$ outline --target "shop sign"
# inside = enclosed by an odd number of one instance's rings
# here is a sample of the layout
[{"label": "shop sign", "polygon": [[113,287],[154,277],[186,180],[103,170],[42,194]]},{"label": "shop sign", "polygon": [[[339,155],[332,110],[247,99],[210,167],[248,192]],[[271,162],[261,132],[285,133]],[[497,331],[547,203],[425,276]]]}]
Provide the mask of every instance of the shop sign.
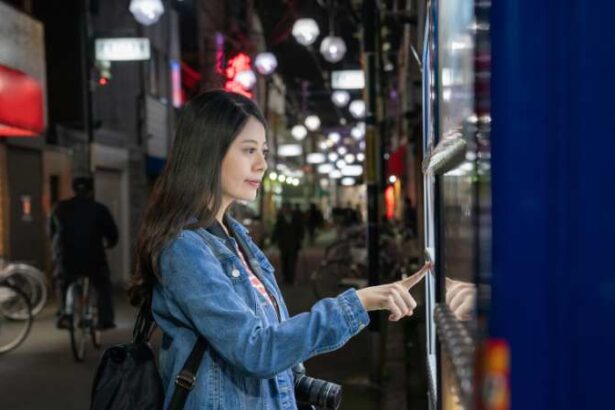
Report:
[{"label": "shop sign", "polygon": [[362,70],[342,70],[338,71],[332,71],[332,89],[363,89],[365,86],[365,81],[364,74]]},{"label": "shop sign", "polygon": [[148,38],[101,38],[95,40],[95,59],[101,61],[131,61],[150,60],[150,43]]}]

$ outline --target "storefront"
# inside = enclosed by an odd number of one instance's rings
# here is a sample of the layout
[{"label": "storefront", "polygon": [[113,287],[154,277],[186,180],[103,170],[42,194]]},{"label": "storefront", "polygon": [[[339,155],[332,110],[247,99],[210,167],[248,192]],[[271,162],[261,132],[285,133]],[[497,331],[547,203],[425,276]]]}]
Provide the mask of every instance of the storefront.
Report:
[{"label": "storefront", "polygon": [[44,141],[41,137],[46,128],[46,89],[43,26],[40,22],[0,2],[0,13],[3,17],[0,21],[0,159],[0,239],[0,256],[7,259],[25,261],[43,269],[45,264],[45,216],[43,210],[43,157]]}]

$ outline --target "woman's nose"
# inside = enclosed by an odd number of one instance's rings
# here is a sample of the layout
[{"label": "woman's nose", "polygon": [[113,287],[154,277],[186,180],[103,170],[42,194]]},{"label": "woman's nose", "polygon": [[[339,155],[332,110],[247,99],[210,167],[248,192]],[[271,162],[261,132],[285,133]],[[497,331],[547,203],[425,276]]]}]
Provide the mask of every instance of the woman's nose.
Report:
[{"label": "woman's nose", "polygon": [[268,166],[266,157],[262,154],[260,154],[256,163],[255,166],[256,169],[264,172],[267,168]]}]

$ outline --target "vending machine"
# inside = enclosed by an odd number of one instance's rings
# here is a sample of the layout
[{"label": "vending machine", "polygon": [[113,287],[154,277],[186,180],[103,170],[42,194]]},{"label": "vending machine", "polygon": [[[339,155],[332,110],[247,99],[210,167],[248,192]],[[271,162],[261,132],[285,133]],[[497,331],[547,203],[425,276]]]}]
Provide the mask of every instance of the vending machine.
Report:
[{"label": "vending machine", "polygon": [[473,408],[474,397],[475,359],[479,341],[484,339],[489,302],[489,278],[491,269],[491,178],[490,121],[488,83],[488,24],[480,19],[487,16],[480,9],[486,5],[469,0],[437,0],[429,3],[426,19],[423,53],[423,184],[425,257],[434,264],[426,279],[426,337],[430,407],[434,409],[458,409]]}]

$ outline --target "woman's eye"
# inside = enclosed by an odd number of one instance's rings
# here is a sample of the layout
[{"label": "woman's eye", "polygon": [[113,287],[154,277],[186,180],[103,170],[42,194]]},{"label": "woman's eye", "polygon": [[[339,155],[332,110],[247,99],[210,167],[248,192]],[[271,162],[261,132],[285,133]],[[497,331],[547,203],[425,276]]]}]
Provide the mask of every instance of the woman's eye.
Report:
[{"label": "woman's eye", "polygon": [[270,157],[269,156],[270,151],[268,150],[264,150],[263,152],[263,156],[266,158]]},{"label": "woman's eye", "polygon": [[249,148],[245,150],[247,153],[252,154],[256,152],[256,149],[254,148]]}]

